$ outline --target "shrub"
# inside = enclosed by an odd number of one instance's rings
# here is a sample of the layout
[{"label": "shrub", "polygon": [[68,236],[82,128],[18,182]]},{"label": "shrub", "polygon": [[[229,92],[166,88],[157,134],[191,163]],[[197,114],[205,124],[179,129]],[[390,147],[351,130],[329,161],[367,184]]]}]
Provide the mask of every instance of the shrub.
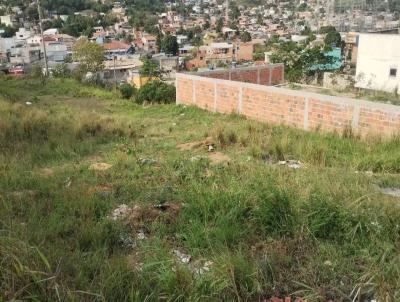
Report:
[{"label": "shrub", "polygon": [[161,103],[171,103],[175,101],[176,92],[174,86],[158,80],[154,80],[147,83],[139,89],[138,95],[136,99],[138,103],[148,102]]},{"label": "shrub", "polygon": [[56,65],[52,71],[52,73],[53,77],[58,78],[65,78],[70,76],[71,75],[71,71],[69,69],[67,64],[63,63],[64,64],[60,64]]},{"label": "shrub", "polygon": [[127,83],[123,83],[125,84],[120,85],[119,89],[121,94],[122,98],[126,99],[130,99],[135,93],[135,87]]}]

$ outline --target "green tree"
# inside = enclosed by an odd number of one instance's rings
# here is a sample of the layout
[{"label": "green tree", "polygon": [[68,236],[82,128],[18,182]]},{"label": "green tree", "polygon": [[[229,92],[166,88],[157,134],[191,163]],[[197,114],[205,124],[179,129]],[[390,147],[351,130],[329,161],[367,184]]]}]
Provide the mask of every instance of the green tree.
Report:
[{"label": "green tree", "polygon": [[1,38],[9,38],[14,36],[17,30],[14,28],[9,26],[3,25],[5,24],[0,24],[0,30],[4,31],[0,34]]},{"label": "green tree", "polygon": [[142,76],[144,76],[152,78],[159,78],[162,76],[162,72],[161,71],[158,63],[153,60],[146,58],[142,61],[143,63],[139,70],[139,74]]},{"label": "green tree", "polygon": [[341,47],[342,45],[342,41],[340,33],[336,31],[331,31],[327,33],[324,39],[324,41],[325,45],[331,47],[329,46]]},{"label": "green tree", "polygon": [[85,73],[90,72],[95,73],[103,70],[104,66],[103,64],[104,54],[103,48],[99,45],[91,42],[84,38],[82,38],[76,42],[73,49],[74,53],[74,60],[79,62],[79,68],[81,72]]},{"label": "green tree", "polygon": [[216,32],[218,33],[222,33],[222,29],[224,24],[224,22],[222,18],[220,18],[217,20],[216,27]]},{"label": "green tree", "polygon": [[284,63],[285,67],[285,77],[291,82],[298,82],[306,76],[315,74],[318,70],[314,69],[313,66],[324,65],[330,63],[330,58],[324,55],[322,46],[312,47],[306,44],[298,44],[290,41],[288,42],[284,42],[276,43],[271,46],[271,52],[270,59],[272,63]]},{"label": "green tree", "polygon": [[121,94],[122,98],[126,99],[130,99],[134,95],[136,91],[135,87],[127,83],[125,83],[119,86],[119,90]]},{"label": "green tree", "polygon": [[250,42],[252,39],[251,34],[249,32],[245,31],[241,34],[240,38],[242,42]]},{"label": "green tree", "polygon": [[234,1],[230,2],[229,15],[230,19],[235,21],[238,20],[241,14],[241,13],[238,7]]},{"label": "green tree", "polygon": [[154,80],[147,83],[139,89],[138,96],[137,94],[136,101],[139,103],[149,102],[162,103],[171,103],[175,101],[176,91],[174,86],[158,80]]},{"label": "green tree", "polygon": [[65,78],[70,76],[71,75],[71,71],[69,69],[67,64],[65,63],[61,63],[63,64],[58,64],[53,68],[52,73],[53,77],[58,78]]},{"label": "green tree", "polygon": [[179,47],[176,36],[166,35],[165,35],[161,43],[161,51],[165,52],[167,54],[177,55],[179,48]]}]

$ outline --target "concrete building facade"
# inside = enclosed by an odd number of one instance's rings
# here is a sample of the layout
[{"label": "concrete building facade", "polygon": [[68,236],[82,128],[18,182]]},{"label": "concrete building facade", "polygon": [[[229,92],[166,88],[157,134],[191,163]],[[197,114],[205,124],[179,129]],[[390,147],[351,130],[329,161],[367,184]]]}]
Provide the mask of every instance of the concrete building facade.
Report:
[{"label": "concrete building facade", "polygon": [[399,91],[400,85],[400,35],[366,34],[360,34],[359,37],[357,61],[356,74],[356,87],[375,90],[379,90],[389,92]]}]

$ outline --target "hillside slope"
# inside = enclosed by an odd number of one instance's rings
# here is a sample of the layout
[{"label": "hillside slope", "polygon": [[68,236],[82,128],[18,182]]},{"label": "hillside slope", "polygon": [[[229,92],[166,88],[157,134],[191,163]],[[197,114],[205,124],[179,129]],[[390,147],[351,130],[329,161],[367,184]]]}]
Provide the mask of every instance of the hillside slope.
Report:
[{"label": "hillside slope", "polygon": [[305,132],[283,127],[274,127],[241,118],[208,113],[194,108],[166,105],[139,106],[117,98],[112,93],[78,84],[71,80],[53,80],[44,86],[32,79],[15,80],[2,78],[0,82],[0,300],[74,301],[259,301],[274,295],[304,297],[312,301],[350,301],[355,298],[400,301],[400,200],[390,188],[400,188],[400,165],[399,138],[388,141],[371,140],[361,141],[348,134],[344,137]]}]

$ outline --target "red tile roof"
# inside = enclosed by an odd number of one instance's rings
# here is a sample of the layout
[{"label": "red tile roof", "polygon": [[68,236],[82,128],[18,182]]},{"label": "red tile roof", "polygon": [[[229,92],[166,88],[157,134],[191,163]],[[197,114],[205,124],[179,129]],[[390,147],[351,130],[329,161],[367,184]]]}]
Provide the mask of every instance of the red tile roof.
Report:
[{"label": "red tile roof", "polygon": [[119,41],[111,41],[113,42],[103,44],[103,48],[106,50],[110,50],[125,49],[129,49],[130,47],[130,45]]}]

